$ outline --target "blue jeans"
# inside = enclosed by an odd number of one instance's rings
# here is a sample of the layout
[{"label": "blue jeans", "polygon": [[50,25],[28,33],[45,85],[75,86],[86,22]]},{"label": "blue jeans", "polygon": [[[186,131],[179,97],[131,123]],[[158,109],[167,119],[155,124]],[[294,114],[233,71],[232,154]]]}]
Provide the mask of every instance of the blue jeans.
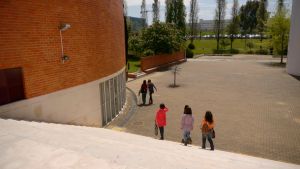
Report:
[{"label": "blue jeans", "polygon": [[183,134],[183,138],[185,143],[186,143],[188,138],[190,138],[190,131],[184,131]]},{"label": "blue jeans", "polygon": [[206,148],[206,138],[207,138],[210,144],[211,151],[212,150],[214,150],[214,145],[212,139],[212,132],[211,131],[207,133],[202,133],[202,148]]}]

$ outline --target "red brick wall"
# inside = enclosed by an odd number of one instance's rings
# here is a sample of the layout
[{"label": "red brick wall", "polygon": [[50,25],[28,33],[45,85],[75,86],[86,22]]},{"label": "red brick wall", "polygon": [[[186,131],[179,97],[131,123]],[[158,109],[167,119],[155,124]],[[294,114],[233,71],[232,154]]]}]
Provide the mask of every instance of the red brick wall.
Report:
[{"label": "red brick wall", "polygon": [[[24,74],[24,85],[26,98],[30,98],[96,80],[116,72],[125,66],[124,32],[123,9],[122,0],[53,0],[49,1],[35,0],[0,0],[0,69],[18,67],[22,67]],[[58,27],[61,23],[69,23],[71,28],[63,32],[64,53],[70,57],[70,60],[62,64],[61,57],[61,53],[60,36]]]},{"label": "red brick wall", "polygon": [[176,52],[178,53],[168,54],[164,54],[152,56],[142,58],[141,61],[141,70],[144,71],[148,69],[156,67],[167,64],[173,62],[181,60],[185,58],[184,53],[182,52]]}]

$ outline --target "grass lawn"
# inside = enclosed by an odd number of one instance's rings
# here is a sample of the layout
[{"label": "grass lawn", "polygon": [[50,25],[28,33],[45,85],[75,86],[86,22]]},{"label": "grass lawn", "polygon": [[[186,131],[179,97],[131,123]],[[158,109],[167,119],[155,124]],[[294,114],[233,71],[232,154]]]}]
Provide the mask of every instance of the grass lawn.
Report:
[{"label": "grass lawn", "polygon": [[130,73],[138,71],[140,68],[140,58],[135,56],[130,56],[128,59],[129,68],[128,72]]},{"label": "grass lawn", "polygon": [[[195,49],[193,50],[194,54],[213,54],[213,50],[216,49],[217,43],[215,39],[205,39],[201,40],[197,39],[199,40],[194,40]],[[245,47],[245,39],[235,39],[233,43],[233,48],[240,51],[239,52],[239,53],[243,53],[245,54],[249,52],[251,50],[247,47]],[[247,39],[247,43],[248,42],[252,41],[254,45],[254,48],[252,48],[252,51],[256,51],[260,49],[260,45],[261,45],[263,49],[268,49],[267,46],[268,46],[268,42],[267,40],[263,40],[262,44],[259,39]],[[230,49],[230,45],[229,45],[224,49],[229,51]],[[187,41],[187,46],[190,42],[191,41]],[[222,49],[221,47],[220,45],[220,49]]]}]

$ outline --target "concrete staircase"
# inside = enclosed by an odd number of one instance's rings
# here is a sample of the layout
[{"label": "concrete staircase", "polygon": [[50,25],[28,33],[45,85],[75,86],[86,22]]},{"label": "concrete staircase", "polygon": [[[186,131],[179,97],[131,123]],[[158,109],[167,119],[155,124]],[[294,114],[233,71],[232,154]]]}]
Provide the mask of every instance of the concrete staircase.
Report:
[{"label": "concrete staircase", "polygon": [[195,146],[188,146],[186,147],[179,143],[174,142],[157,140],[152,138],[121,132],[106,129],[67,125],[44,123],[9,120],[0,119],[0,169],[28,169],[41,168],[45,169],[60,168],[89,169],[97,168],[110,169],[157,169],[161,168],[168,169],[197,169],[202,168],[207,169],[220,168],[231,169],[300,169],[299,165],[291,164],[280,162],[238,154],[215,150],[216,151],[203,150]]}]

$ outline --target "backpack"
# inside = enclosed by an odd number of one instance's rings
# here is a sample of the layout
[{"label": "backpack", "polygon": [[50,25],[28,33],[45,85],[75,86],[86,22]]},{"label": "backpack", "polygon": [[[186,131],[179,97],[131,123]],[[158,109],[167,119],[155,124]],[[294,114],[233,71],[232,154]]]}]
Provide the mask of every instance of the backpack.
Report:
[{"label": "backpack", "polygon": [[140,91],[142,93],[147,93],[147,85],[142,85]]},{"label": "backpack", "polygon": [[208,133],[209,131],[208,124],[206,123],[202,126],[201,131],[202,129],[202,133]]}]

